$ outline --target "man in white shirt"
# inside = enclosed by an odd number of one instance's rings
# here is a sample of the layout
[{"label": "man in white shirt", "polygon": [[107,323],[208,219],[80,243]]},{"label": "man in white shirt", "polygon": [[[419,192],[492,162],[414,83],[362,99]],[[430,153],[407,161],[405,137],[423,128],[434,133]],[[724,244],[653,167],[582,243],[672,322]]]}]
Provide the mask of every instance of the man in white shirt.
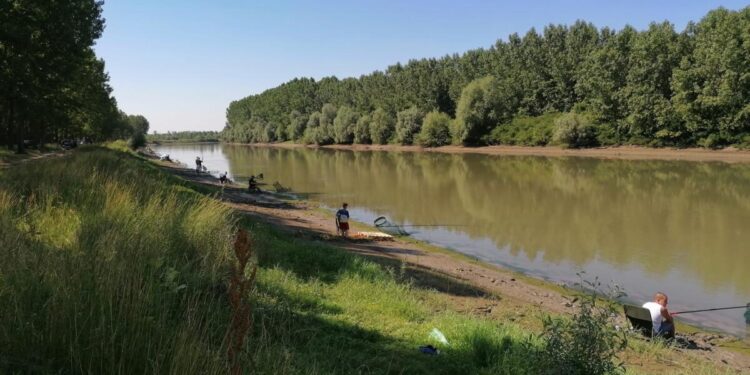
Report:
[{"label": "man in white shirt", "polygon": [[647,309],[650,311],[653,327],[653,332],[655,336],[660,336],[669,339],[674,338],[675,329],[673,319],[667,308],[668,302],[668,296],[661,292],[657,292],[654,296],[654,301],[645,303],[642,307]]}]

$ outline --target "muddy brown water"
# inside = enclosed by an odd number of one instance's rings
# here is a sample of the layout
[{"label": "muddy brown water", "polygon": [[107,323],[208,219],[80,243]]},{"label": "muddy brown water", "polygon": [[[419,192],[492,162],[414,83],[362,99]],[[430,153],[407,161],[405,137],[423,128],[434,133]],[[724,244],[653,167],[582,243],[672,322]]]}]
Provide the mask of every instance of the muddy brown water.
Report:
[{"label": "muddy brown water", "polygon": [[[413,237],[557,283],[575,283],[581,270],[589,281],[597,277],[605,284],[618,283],[628,294],[629,301],[643,303],[657,289],[669,294],[671,311],[742,305],[750,301],[750,164],[710,162],[616,160],[567,157],[501,156],[490,155],[276,148],[213,144],[185,144],[154,146],[155,151],[194,166],[195,157],[200,155],[213,175],[227,170],[231,178],[244,183],[249,175],[263,172],[268,189],[276,181],[303,197],[318,201],[332,209],[347,201],[354,220],[369,223],[382,214],[394,223],[444,225],[414,229]],[[683,319],[702,326],[748,337],[743,309],[685,315]]]}]

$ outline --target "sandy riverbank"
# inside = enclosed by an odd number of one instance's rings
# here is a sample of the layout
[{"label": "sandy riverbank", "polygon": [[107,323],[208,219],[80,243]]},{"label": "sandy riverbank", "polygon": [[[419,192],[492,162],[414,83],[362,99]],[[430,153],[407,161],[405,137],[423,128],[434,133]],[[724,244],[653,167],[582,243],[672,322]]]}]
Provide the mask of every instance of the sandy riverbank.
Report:
[{"label": "sandy riverbank", "polygon": [[582,149],[566,149],[552,146],[544,147],[510,146],[488,146],[480,147],[446,146],[431,148],[416,146],[388,145],[337,145],[317,146],[286,142],[282,143],[261,143],[251,144],[251,146],[286,148],[317,148],[343,150],[364,151],[424,152],[432,152],[454,154],[514,155],[519,156],[570,157],[580,157],[633,160],[673,160],[696,161],[711,161],[733,163],[750,163],[750,151],[731,148],[716,150],[700,148],[687,148],[683,149],[669,148],[653,148],[634,146],[624,146]]}]

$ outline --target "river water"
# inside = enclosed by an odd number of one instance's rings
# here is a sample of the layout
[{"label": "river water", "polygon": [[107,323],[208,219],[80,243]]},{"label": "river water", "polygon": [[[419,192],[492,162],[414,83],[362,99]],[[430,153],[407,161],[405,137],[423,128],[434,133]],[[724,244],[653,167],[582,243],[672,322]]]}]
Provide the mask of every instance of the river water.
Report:
[{"label": "river water", "polygon": [[[750,301],[750,165],[707,162],[614,160],[570,157],[544,157],[309,149],[289,149],[215,144],[161,145],[154,150],[192,166],[197,155],[214,174],[228,170],[230,178],[244,182],[250,174],[264,173],[266,183],[279,182],[296,193],[334,208],[347,201],[354,220],[369,223],[381,215],[401,224],[439,224],[443,227],[419,228],[413,237],[553,282],[571,283],[578,281],[577,273],[584,271],[587,280],[597,277],[605,284],[616,283],[627,291],[629,301],[643,303],[658,289],[669,294],[671,311],[742,305]],[[748,337],[742,309],[685,315],[684,319],[702,326]]]}]

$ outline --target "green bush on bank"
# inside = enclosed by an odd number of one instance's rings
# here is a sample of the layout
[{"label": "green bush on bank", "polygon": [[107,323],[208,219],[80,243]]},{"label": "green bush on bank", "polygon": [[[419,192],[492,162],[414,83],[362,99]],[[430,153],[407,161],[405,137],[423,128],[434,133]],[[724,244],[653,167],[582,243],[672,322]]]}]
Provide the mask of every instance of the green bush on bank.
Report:
[{"label": "green bush on bank", "polygon": [[451,143],[451,137],[450,130],[451,118],[446,114],[436,111],[432,111],[425,116],[420,133],[416,137],[416,143],[424,147],[434,147],[446,145]]},{"label": "green bush on bank", "polygon": [[370,129],[370,136],[372,143],[379,144],[387,144],[390,140],[394,132],[395,126],[395,121],[392,115],[384,110],[379,108],[374,111],[371,116]]},{"label": "green bush on bank", "polygon": [[591,147],[597,145],[597,132],[596,127],[590,119],[584,115],[576,113],[565,113],[557,118],[554,122],[555,127],[552,139],[554,143],[562,145],[564,147],[574,148]]},{"label": "green bush on bank", "polygon": [[371,119],[370,115],[362,115],[358,120],[354,130],[354,138],[353,142],[356,144],[367,144],[371,143],[370,129]]},{"label": "green bush on bank", "polygon": [[358,119],[358,115],[351,107],[343,106],[338,109],[337,114],[333,122],[334,136],[335,142],[341,144],[351,144],[354,140],[354,135],[355,129]]},{"label": "green bush on bank", "polygon": [[492,144],[531,146],[546,146],[552,142],[555,120],[561,115],[558,113],[548,113],[543,115],[534,117],[521,117],[515,118],[510,122],[496,127],[491,133],[489,138]]},{"label": "green bush on bank", "polygon": [[395,132],[395,141],[400,144],[405,145],[410,145],[414,142],[414,138],[419,132],[421,128],[424,115],[417,107],[411,107],[407,109],[399,112],[398,111]]}]

